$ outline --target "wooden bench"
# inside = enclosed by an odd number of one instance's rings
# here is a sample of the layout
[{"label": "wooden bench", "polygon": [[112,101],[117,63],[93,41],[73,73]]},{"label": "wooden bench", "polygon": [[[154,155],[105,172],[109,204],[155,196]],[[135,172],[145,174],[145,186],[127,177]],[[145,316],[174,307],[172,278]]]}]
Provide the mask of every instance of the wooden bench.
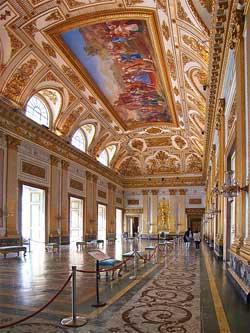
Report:
[{"label": "wooden bench", "polygon": [[[102,269],[106,269],[111,268],[112,276],[112,280],[114,280],[114,274],[117,269],[118,273],[118,277],[120,277],[121,276],[122,268],[122,261],[110,258],[110,259],[103,260],[99,262],[99,268]],[[106,273],[106,279],[108,276],[108,270]],[[117,268],[118,265],[121,265]],[[99,277],[100,279],[100,274]]]},{"label": "wooden bench", "polygon": [[76,241],[76,242],[77,251],[79,247],[81,251],[82,250],[83,250],[84,245],[86,248],[87,242],[85,241]]},{"label": "wooden bench", "polygon": [[18,257],[19,256],[19,252],[24,252],[24,256],[26,256],[26,252],[27,250],[25,246],[2,246],[4,247],[0,247],[0,254],[1,252],[4,256],[5,259],[8,253],[17,253]]},{"label": "wooden bench", "polygon": [[49,250],[52,250],[52,252],[59,252],[59,244],[55,243],[47,243],[45,246],[46,252],[49,252]]}]

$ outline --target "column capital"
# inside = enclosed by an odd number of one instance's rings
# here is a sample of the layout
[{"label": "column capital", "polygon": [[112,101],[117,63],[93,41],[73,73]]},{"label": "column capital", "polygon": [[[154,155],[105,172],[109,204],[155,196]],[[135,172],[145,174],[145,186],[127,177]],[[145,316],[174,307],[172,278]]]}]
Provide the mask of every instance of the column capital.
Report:
[{"label": "column capital", "polygon": [[92,173],[88,171],[86,171],[85,175],[86,173],[86,178],[87,180],[91,180],[92,176]]},{"label": "column capital", "polygon": [[92,175],[92,179],[94,183],[97,183],[98,177],[97,175]]},{"label": "column capital", "polygon": [[53,166],[58,166],[58,164],[60,160],[59,158],[53,155],[50,155],[50,159],[52,167]]},{"label": "column capital", "polygon": [[114,191],[116,191],[116,186],[112,183],[109,182],[108,185],[108,189]]},{"label": "column capital", "polygon": [[180,189],[179,192],[180,195],[186,195],[186,194],[188,190],[186,189]]},{"label": "column capital", "polygon": [[177,189],[169,189],[169,194],[171,195],[175,195],[177,193]]},{"label": "column capital", "polygon": [[7,135],[7,144],[8,148],[15,150],[18,150],[18,146],[21,144],[21,140],[18,139],[9,135]]},{"label": "column capital", "polygon": [[68,170],[70,163],[64,160],[61,161],[62,167],[62,169],[66,171]]},{"label": "column capital", "polygon": [[159,190],[152,190],[152,195],[157,195],[159,192]]},{"label": "column capital", "polygon": [[149,190],[142,190],[142,194],[145,195],[147,195],[149,192]]}]

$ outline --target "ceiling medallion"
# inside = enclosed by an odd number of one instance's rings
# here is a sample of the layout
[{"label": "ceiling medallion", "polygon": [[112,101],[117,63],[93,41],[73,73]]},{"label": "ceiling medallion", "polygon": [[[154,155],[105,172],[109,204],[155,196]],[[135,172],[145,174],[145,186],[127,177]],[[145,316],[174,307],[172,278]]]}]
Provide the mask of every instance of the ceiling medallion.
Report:
[{"label": "ceiling medallion", "polygon": [[152,127],[147,129],[144,131],[148,134],[151,134],[156,135],[162,133],[162,130],[160,128],[154,127]]}]

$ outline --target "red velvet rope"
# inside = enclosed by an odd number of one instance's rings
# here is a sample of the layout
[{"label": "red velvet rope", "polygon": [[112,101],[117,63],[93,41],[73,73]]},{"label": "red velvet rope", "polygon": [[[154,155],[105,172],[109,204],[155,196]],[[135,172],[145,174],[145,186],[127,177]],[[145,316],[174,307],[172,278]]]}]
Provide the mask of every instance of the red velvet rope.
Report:
[{"label": "red velvet rope", "polygon": [[0,326],[0,329],[8,328],[8,327],[16,325],[21,323],[33,317],[42,311],[52,303],[61,293],[65,288],[69,282],[72,276],[72,273],[71,273],[63,285],[59,290],[46,304],[36,311],[30,315],[27,316],[14,322],[4,325]]}]

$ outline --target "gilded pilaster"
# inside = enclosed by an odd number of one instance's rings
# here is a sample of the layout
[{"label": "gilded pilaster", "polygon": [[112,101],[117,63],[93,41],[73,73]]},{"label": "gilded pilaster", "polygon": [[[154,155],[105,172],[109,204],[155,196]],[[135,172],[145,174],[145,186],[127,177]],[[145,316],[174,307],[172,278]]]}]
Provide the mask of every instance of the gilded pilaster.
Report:
[{"label": "gilded pilaster", "polygon": [[186,206],[186,196],[187,190],[185,189],[181,189],[179,192],[180,196],[179,197],[179,227],[178,234],[184,235],[186,228],[187,230],[186,219],[186,214],[185,210]]},{"label": "gilded pilaster", "polygon": [[92,208],[92,174],[88,171],[86,171],[86,203],[85,216],[84,231],[84,235],[87,239],[87,235],[89,234],[93,234],[93,225],[94,221],[91,220]]},{"label": "gilded pilaster", "polygon": [[62,244],[68,244],[70,235],[69,232],[69,208],[68,187],[68,179],[69,175],[68,173],[69,163],[66,161],[62,160],[61,164],[62,168],[61,177],[61,240]]},{"label": "gilded pilaster", "polygon": [[[225,100],[226,99],[222,98],[219,100],[219,104],[217,112],[217,117],[216,128],[218,132],[219,141],[218,162],[218,190],[222,187],[224,183],[225,167]],[[220,212],[217,216],[218,227],[218,231],[216,237],[216,250],[221,257],[223,254],[223,241],[224,227],[225,205],[224,207],[225,200],[223,195],[219,196],[217,192],[218,208]]]},{"label": "gilded pilaster", "polygon": [[18,169],[17,171],[18,163],[18,147],[21,143],[21,141],[15,138],[8,135],[7,138],[7,181],[6,204],[7,211],[6,222],[6,236],[10,238],[19,238],[18,227],[17,205],[18,199],[17,201],[18,190],[17,185],[18,187]]},{"label": "gilded pilaster", "polygon": [[172,234],[176,234],[176,207],[177,201],[176,203],[177,197],[176,199],[177,190],[175,189],[170,189],[169,192],[170,196],[169,205],[169,233]]},{"label": "gilded pilaster", "polygon": [[116,225],[115,224],[116,219],[115,216],[115,195],[116,185],[115,187],[112,183],[108,183],[108,197],[107,216],[107,234],[115,234]]},{"label": "gilded pilaster", "polygon": [[59,203],[61,191],[60,190],[60,173],[59,164],[60,160],[56,157],[52,155],[51,154],[50,160],[51,158],[51,167],[50,188],[50,198],[49,205],[50,203],[49,212],[50,212],[49,216],[50,220],[49,227],[49,239],[60,236],[58,232],[60,229],[59,223],[61,223],[61,216],[59,210],[60,210]]},{"label": "gilded pilaster", "polygon": [[[236,116],[237,120],[236,125],[236,163],[235,178],[241,186],[245,186],[246,182],[246,137],[245,114],[245,88],[244,65],[244,41],[242,36],[243,22],[243,11],[237,9],[234,13],[234,18],[231,33],[231,42],[230,47],[234,48],[236,75],[236,94],[235,98],[236,102]],[[234,252],[238,253],[243,244],[243,241],[245,233],[245,226],[246,218],[245,214],[246,204],[246,192],[242,191],[236,199],[236,215],[235,232],[236,236],[231,248]]]},{"label": "gilded pilaster", "polygon": [[98,221],[97,214],[97,183],[98,177],[97,175],[93,175],[92,178],[92,212],[93,230],[93,234],[97,236]]},{"label": "gilded pilaster", "polygon": [[157,234],[158,232],[158,196],[159,190],[152,190],[152,223],[151,221],[152,225],[151,233],[153,234]]},{"label": "gilded pilaster", "polygon": [[142,228],[141,233],[143,234],[147,234],[148,232],[149,214],[149,200],[148,195],[149,191],[148,190],[144,190],[142,191],[143,195],[143,213]]}]

